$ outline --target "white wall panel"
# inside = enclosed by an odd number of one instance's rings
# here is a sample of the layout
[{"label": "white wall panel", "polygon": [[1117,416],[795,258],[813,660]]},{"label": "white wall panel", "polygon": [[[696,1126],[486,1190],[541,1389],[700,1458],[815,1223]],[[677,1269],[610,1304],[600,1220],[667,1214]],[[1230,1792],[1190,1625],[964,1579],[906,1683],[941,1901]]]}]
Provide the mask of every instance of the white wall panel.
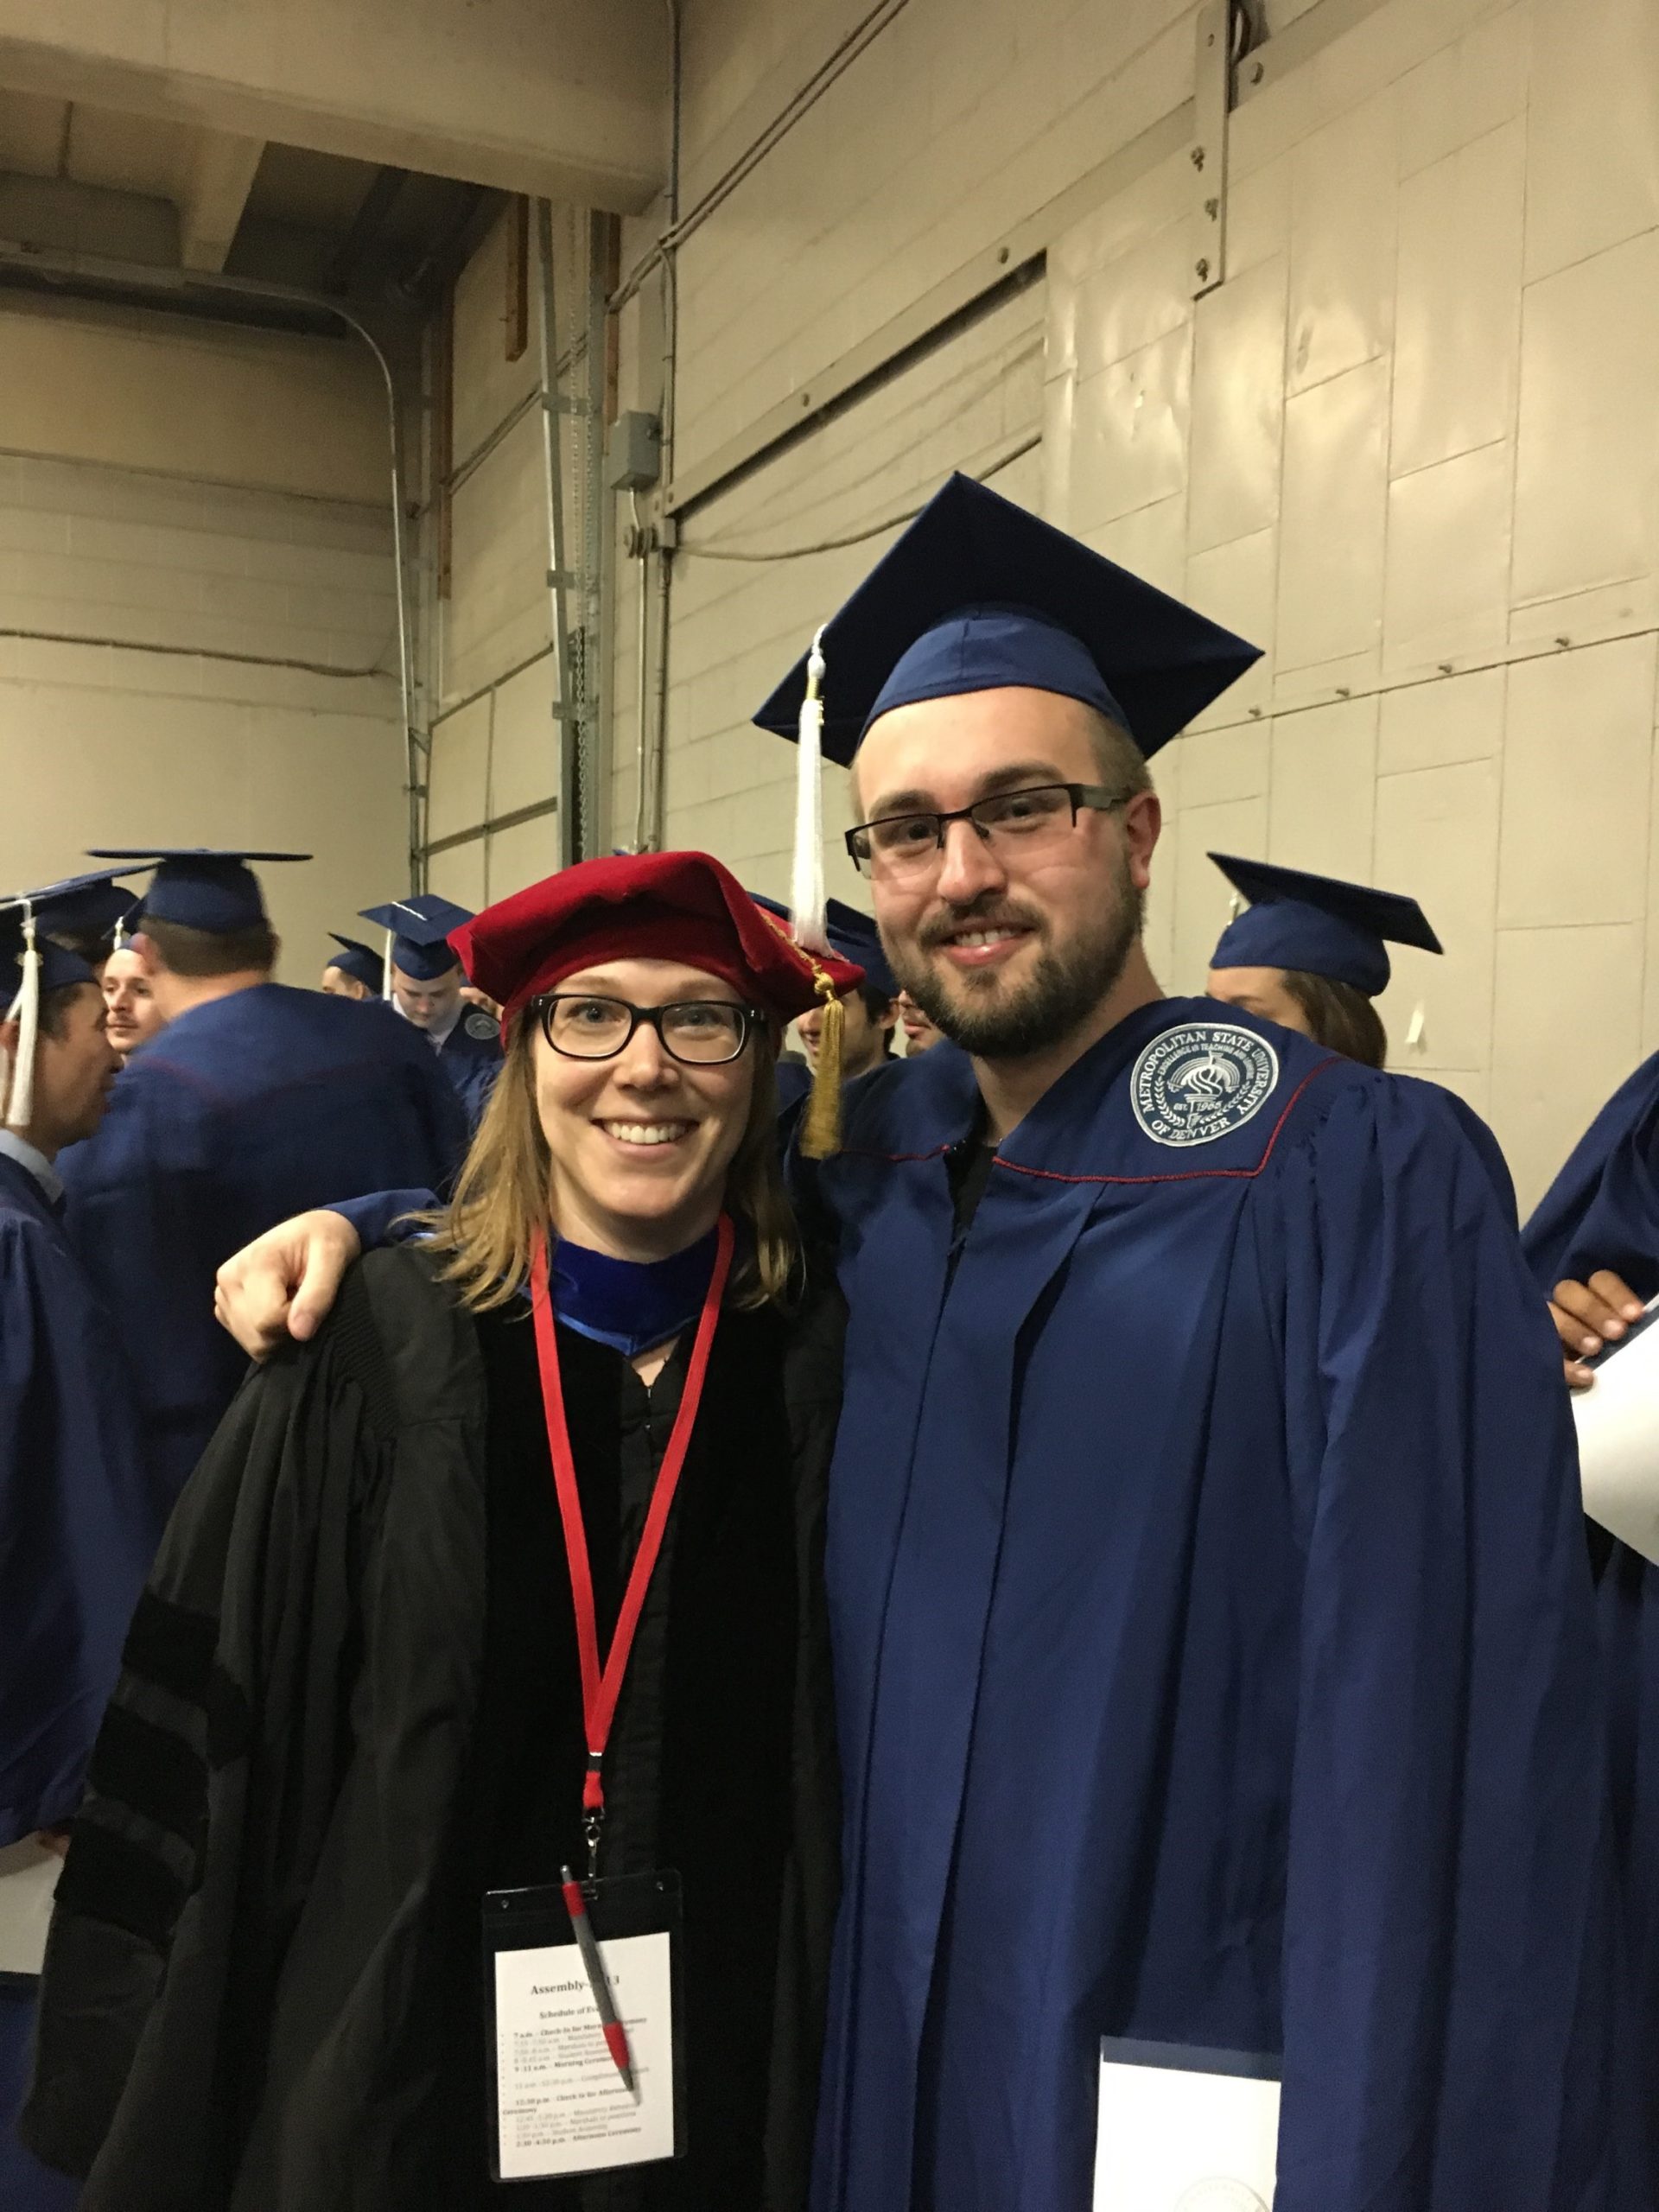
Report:
[{"label": "white wall panel", "polygon": [[1636,923],[1500,930],[1496,938],[1496,984],[1490,1117],[1508,1158],[1523,1218],[1542,1193],[1592,1116],[1640,1058],[1642,929]]},{"label": "white wall panel", "polygon": [[1389,384],[1387,362],[1376,359],[1296,394],[1287,401],[1275,658],[1281,673],[1375,652],[1381,639]]},{"label": "white wall panel", "polygon": [[1520,333],[1519,292],[1525,197],[1525,126],[1516,121],[1418,172],[1402,187],[1391,469],[1396,476],[1514,434]]},{"label": "white wall panel", "polygon": [[1504,928],[1633,920],[1645,914],[1648,891],[1649,774],[1655,683],[1655,639],[1648,637],[1601,645],[1573,654],[1528,661],[1510,671],[1498,924]]},{"label": "white wall panel", "polygon": [[1295,394],[1378,357],[1390,343],[1395,290],[1396,130],[1393,101],[1384,96],[1318,132],[1298,149],[1293,166],[1291,231],[1288,391]]},{"label": "white wall panel", "polygon": [[1536,279],[1653,227],[1659,216],[1659,13],[1648,0],[1594,0],[1563,8],[1536,0],[1532,11],[1529,118],[1528,278]]},{"label": "white wall panel", "polygon": [[1516,603],[1550,600],[1654,573],[1659,563],[1659,232],[1650,231],[1529,286],[1524,301],[1513,590]]},{"label": "white wall panel", "polygon": [[1287,264],[1278,256],[1249,270],[1199,302],[1196,326],[1192,413],[1192,480],[1189,512],[1190,540],[1195,550],[1213,546],[1261,531],[1275,518],[1279,504],[1284,401]]},{"label": "white wall panel", "polygon": [[[1446,950],[1440,957],[1411,947],[1390,947],[1394,979],[1378,1007],[1390,1034],[1395,1065],[1413,1071],[1485,1070],[1491,1061],[1494,969],[1493,926],[1498,860],[1500,771],[1496,760],[1482,760],[1378,778],[1373,870],[1377,885],[1417,898]],[[1414,1014],[1421,1005],[1424,1018],[1420,1042],[1407,1043]]]},{"label": "white wall panel", "polygon": [[1265,529],[1228,543],[1189,555],[1185,593],[1191,604],[1262,650],[1262,658],[1210,709],[1194,719],[1194,729],[1259,720],[1270,711],[1278,573],[1276,533]]},{"label": "white wall panel", "polygon": [[1276,863],[1366,882],[1371,880],[1378,702],[1374,696],[1302,710],[1274,721],[1272,734],[1269,831],[1267,857]]},{"label": "white wall panel", "polygon": [[1451,663],[1478,663],[1501,653],[1507,641],[1514,472],[1513,447],[1507,442],[1478,448],[1395,480],[1389,488],[1383,628],[1385,677],[1426,672]]}]

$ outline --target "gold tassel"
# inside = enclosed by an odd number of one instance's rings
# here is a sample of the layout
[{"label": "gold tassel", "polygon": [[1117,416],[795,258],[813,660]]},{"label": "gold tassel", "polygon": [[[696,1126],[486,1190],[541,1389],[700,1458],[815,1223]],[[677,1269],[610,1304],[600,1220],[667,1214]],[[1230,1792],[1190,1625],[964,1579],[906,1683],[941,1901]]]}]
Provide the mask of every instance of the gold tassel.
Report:
[{"label": "gold tassel", "polygon": [[819,1160],[831,1156],[839,1150],[841,1137],[841,1102],[844,1007],[830,976],[814,961],[815,985],[823,1006],[812,1085],[802,1122],[800,1137],[801,1152],[807,1159]]}]

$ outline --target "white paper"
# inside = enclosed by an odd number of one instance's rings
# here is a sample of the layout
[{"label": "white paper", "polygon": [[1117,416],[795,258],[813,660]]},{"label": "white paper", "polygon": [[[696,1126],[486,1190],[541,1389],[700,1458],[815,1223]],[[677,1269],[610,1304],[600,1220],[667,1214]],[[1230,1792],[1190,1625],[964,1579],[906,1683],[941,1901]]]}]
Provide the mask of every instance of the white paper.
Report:
[{"label": "white paper", "polygon": [[1589,1389],[1574,1395],[1584,1510],[1592,1519],[1651,1561],[1659,1562],[1659,1324],[1619,1344],[1597,1361]]},{"label": "white paper", "polygon": [[0,1850],[0,1972],[38,1975],[41,1969],[54,1892],[62,1864],[59,1857],[28,1839]]},{"label": "white paper", "polygon": [[1094,2212],[1271,2212],[1275,2183],[1280,2089],[1276,2081],[1102,2059]]},{"label": "white paper", "polygon": [[502,2180],[579,2173],[668,2158],[674,2155],[675,2126],[670,1936],[656,1932],[601,1943],[619,2013],[626,2027],[638,2094],[628,2092],[608,2051],[579,1950],[575,1944],[495,1952],[495,1980],[499,2168]]}]

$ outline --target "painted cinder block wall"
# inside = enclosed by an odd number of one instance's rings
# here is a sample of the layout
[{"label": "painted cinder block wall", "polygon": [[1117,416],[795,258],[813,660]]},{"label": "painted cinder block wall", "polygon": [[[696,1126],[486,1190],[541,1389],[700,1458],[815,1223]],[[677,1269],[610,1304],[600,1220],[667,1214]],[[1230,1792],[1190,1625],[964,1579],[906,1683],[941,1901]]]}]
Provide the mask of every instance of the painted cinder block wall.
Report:
[{"label": "painted cinder block wall", "polygon": [[270,869],[265,880],[288,980],[310,983],[321,972],[328,928],[349,929],[355,909],[407,875],[385,403],[377,371],[356,344],[226,327],[151,312],[32,302],[10,295],[0,321],[0,889],[74,872],[86,844],[196,843],[313,850],[309,867]]}]

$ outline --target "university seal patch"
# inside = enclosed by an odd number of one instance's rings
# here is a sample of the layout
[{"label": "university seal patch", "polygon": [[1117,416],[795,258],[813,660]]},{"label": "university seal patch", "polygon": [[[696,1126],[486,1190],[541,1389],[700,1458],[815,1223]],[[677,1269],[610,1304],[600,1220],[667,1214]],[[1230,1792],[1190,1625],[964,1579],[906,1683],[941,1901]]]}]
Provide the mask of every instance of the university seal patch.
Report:
[{"label": "university seal patch", "polygon": [[1254,1033],[1230,1025],[1203,1023],[1183,1026],[1162,1033],[1143,1050],[1130,1078],[1134,1116],[1143,1132],[1157,1144],[1185,1148],[1214,1141],[1249,1122],[1272,1093],[1278,1080],[1279,1061],[1274,1049]]},{"label": "university seal patch", "polygon": [[474,1009],[467,1015],[464,1025],[466,1033],[477,1039],[493,1039],[499,1038],[499,1023],[482,1009]]}]

